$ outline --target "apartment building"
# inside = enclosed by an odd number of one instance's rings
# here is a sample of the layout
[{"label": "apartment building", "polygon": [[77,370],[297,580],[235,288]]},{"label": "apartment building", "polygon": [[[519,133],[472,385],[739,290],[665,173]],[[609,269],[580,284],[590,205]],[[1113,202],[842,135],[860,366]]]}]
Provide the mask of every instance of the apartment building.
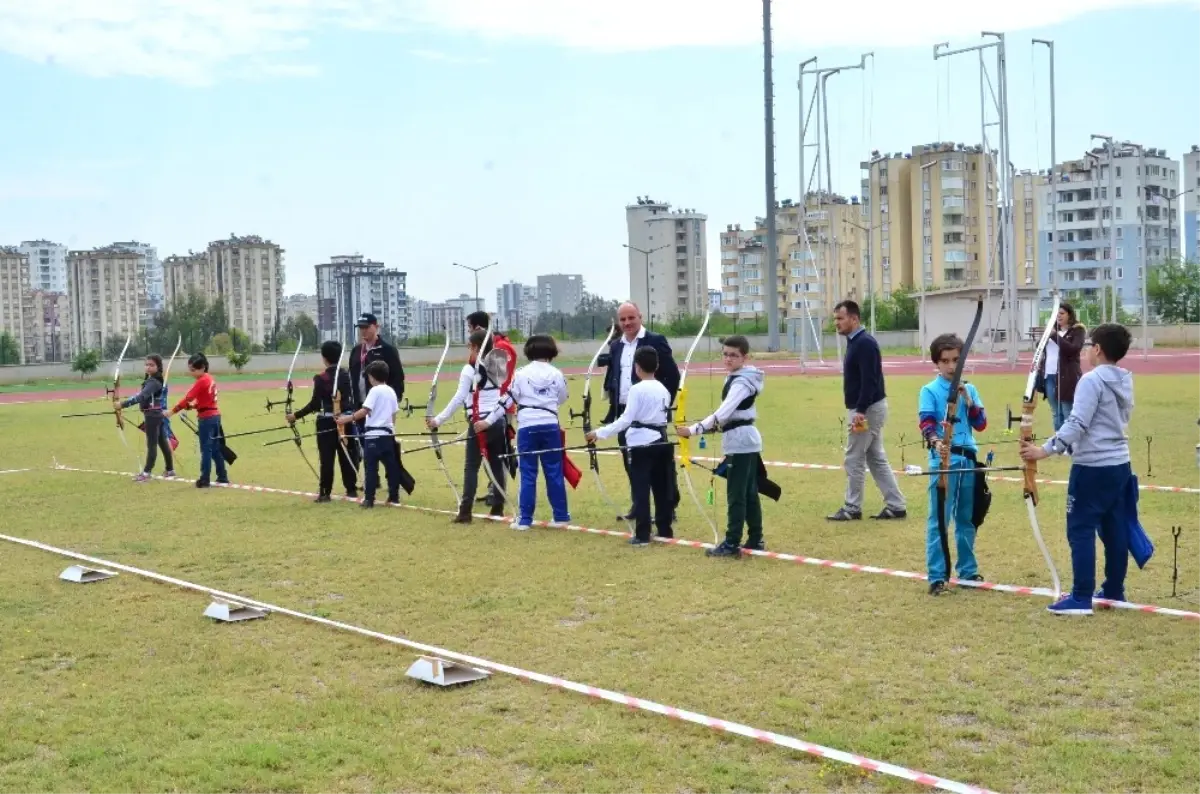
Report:
[{"label": "apartment building", "polygon": [[[1013,177],[1013,198],[1014,216],[1013,229],[1014,239],[1013,248],[1018,287],[1032,287],[1039,284],[1038,272],[1043,248],[1041,224],[1043,195],[1050,175],[1029,170],[1023,170]],[[993,280],[998,283],[1004,281],[1002,268],[998,268],[999,276]]]},{"label": "apartment building", "polygon": [[426,336],[448,334],[452,345],[462,345],[466,343],[466,315],[475,310],[475,303],[467,304],[468,310],[464,311],[464,305],[461,301],[437,303],[422,302],[422,314],[421,325]]},{"label": "apartment building", "polygon": [[148,305],[144,276],[145,268],[144,255],[135,251],[111,247],[68,252],[68,310],[72,350],[103,349],[105,341],[111,337],[125,338],[139,330]]},{"label": "apartment building", "polygon": [[273,335],[281,321],[285,277],[282,248],[271,241],[256,235],[238,236],[232,235],[227,239],[210,242],[206,252],[210,267],[215,270],[216,295],[209,295],[210,299],[220,296],[224,303],[231,327],[244,331],[253,343],[263,344]]},{"label": "apartment building", "polygon": [[373,313],[379,320],[381,332],[390,341],[404,341],[414,332],[407,290],[407,273],[357,254],[332,256],[330,262],[316,265],[316,314],[313,318],[322,334],[329,338],[342,338],[352,333],[357,317],[364,313]]},{"label": "apartment building", "polygon": [[165,308],[163,266],[157,252],[157,248],[149,244],[136,241],[114,242],[109,247],[141,254],[144,259],[143,277],[146,285],[147,301],[147,310],[142,318],[141,323],[143,327],[149,327],[157,313]]},{"label": "apartment building", "polygon": [[205,252],[198,253],[189,251],[187,255],[172,255],[163,260],[164,307],[169,308],[186,301],[190,293],[194,293],[210,301],[217,293],[217,285],[216,272]]},{"label": "apartment building", "polygon": [[22,354],[22,362],[29,360],[24,357],[25,341],[25,332],[22,314],[23,297],[30,289],[29,257],[17,247],[0,246],[0,334],[8,334],[13,338]]},{"label": "apartment building", "polygon": [[[839,194],[809,193],[804,207],[788,199],[779,203],[776,212],[777,242],[779,259],[774,293],[782,318],[827,318],[836,302],[848,298],[857,300],[861,297],[866,238],[862,228],[863,209],[856,199],[847,199]],[[766,314],[771,291],[767,281],[766,217],[758,217],[753,231],[743,231],[740,225],[729,225],[721,235],[721,311],[744,319]]]},{"label": "apartment building", "polygon": [[22,308],[24,332],[24,353],[26,362],[60,362],[68,360],[72,349],[69,315],[69,299],[66,293],[34,289],[25,292]]},{"label": "apartment building", "polygon": [[[1096,298],[1112,287],[1126,311],[1139,311],[1142,303],[1142,268],[1161,264],[1179,252],[1178,186],[1181,173],[1179,161],[1170,159],[1164,150],[1129,144],[1117,144],[1111,154],[1107,147],[1095,147],[1081,158],[1061,163],[1056,168],[1056,182],[1042,184],[1042,231],[1045,235],[1045,266],[1040,286],[1052,288],[1069,297]],[[1053,245],[1054,211],[1050,190],[1057,191],[1057,245]]]},{"label": "apartment building", "polygon": [[537,287],[511,281],[497,288],[497,309],[494,316],[497,329],[503,331],[519,330],[528,335],[536,323],[539,313],[538,291]]},{"label": "apartment building", "polygon": [[1183,156],[1184,181],[1180,192],[1184,195],[1183,210],[1183,222],[1182,226],[1184,237],[1183,251],[1188,261],[1200,261],[1200,145],[1192,145],[1191,150]]},{"label": "apartment building", "polygon": [[29,258],[31,288],[55,292],[65,292],[67,287],[67,246],[46,240],[35,240],[21,242],[18,247],[20,252]]},{"label": "apartment building", "polygon": [[629,296],[641,309],[644,321],[648,323],[655,318],[672,318],[677,316],[703,314],[706,310],[708,299],[706,216],[691,209],[672,211],[668,202],[656,201],[647,197],[637,197],[637,203],[626,206],[628,242]]},{"label": "apartment building", "polygon": [[555,312],[571,315],[576,313],[583,300],[585,289],[583,276],[578,274],[552,274],[537,276],[537,294],[540,313]]},{"label": "apartment building", "polygon": [[315,322],[318,315],[318,300],[316,295],[294,294],[285,297],[283,307],[282,323],[286,323],[297,318],[301,315],[305,315]]}]

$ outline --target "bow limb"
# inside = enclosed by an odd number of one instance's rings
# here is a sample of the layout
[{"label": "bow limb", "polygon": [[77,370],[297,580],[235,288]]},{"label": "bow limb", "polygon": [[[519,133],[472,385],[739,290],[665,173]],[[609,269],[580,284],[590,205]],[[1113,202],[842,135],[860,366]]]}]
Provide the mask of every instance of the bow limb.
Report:
[{"label": "bow limb", "polygon": [[[1020,438],[1022,442],[1032,443],[1033,435],[1034,416],[1036,407],[1036,385],[1038,372],[1047,344],[1056,324],[1060,298],[1056,294],[1049,319],[1035,352],[1023,394],[1020,427]],[[1029,459],[1025,464],[1023,475],[1023,494],[1033,534],[1051,575],[1055,600],[1061,596],[1061,586],[1056,566],[1041,534],[1035,510],[1039,500],[1037,484],[1037,462]]]},{"label": "bow limb", "polygon": [[[293,371],[303,344],[303,335],[299,334],[297,346],[290,364],[285,385],[286,393],[284,404],[285,414],[293,414],[294,394]],[[305,463],[319,481],[320,477],[302,448],[302,437],[295,423],[290,424],[293,435],[293,440],[298,451]]]},{"label": "bow limb", "polygon": [[[450,337],[448,325],[445,329],[445,340],[444,347],[431,381],[431,386],[426,405],[426,420],[434,418],[439,376],[447,357],[450,346]],[[432,444],[438,464],[446,479],[454,496],[456,507],[461,509],[461,498],[458,490],[446,466],[438,435],[438,427],[431,425],[429,429]]]},{"label": "bow limb", "polygon": [[108,390],[112,397],[114,418],[117,434],[125,448],[132,454],[135,462],[135,470],[139,472],[143,469],[140,457],[129,445],[125,433],[125,423],[123,413],[123,409],[120,404],[120,389],[121,369],[123,361],[132,341],[132,335],[129,335],[117,360],[114,372],[112,388]]},{"label": "bow limb", "polygon": [[[705,315],[701,328],[689,347],[681,373],[680,382],[676,398],[677,424],[687,425],[686,412],[687,397],[686,384],[690,363],[700,340],[706,332],[711,316],[711,308]],[[691,464],[690,437],[677,436],[680,447],[681,462],[685,483],[695,507],[709,525],[713,533],[714,543],[720,543],[719,532],[715,522],[703,508],[694,487],[690,474]]]},{"label": "bow limb", "polygon": [[342,395],[339,388],[342,360],[348,355],[348,348],[343,344],[342,353],[335,365],[332,376],[331,391],[331,412],[334,418],[336,432],[337,436],[338,448],[345,462],[355,470],[355,486],[358,487],[358,470],[354,463],[347,446],[345,429],[343,425],[337,423],[337,418],[342,412]]},{"label": "bow limb", "polygon": [[[581,415],[585,437],[592,432],[592,398],[590,386],[600,356],[609,345],[618,327],[614,322],[610,327],[604,339],[594,354],[589,364],[585,378],[583,390],[583,405]],[[611,499],[604,488],[599,472],[599,460],[595,443],[587,440],[587,449],[590,469],[595,483],[603,501],[610,510],[624,521],[631,535],[635,532],[633,524]],[[622,455],[627,454],[627,450],[622,450]]]},{"label": "bow limb", "polygon": [[[479,389],[487,375],[485,360],[489,344],[493,334],[493,319],[489,314],[487,331],[476,357],[475,376],[472,380],[469,406],[463,406],[468,416],[468,427],[464,434],[473,432],[474,424],[480,420],[478,397]],[[511,502],[505,490],[497,480],[491,468],[491,460],[487,447],[486,430],[481,434],[476,432],[475,435],[481,456],[482,468],[495,491],[506,504]],[[519,504],[515,504],[516,512],[519,512]],[[435,450],[440,452],[440,444]]]}]

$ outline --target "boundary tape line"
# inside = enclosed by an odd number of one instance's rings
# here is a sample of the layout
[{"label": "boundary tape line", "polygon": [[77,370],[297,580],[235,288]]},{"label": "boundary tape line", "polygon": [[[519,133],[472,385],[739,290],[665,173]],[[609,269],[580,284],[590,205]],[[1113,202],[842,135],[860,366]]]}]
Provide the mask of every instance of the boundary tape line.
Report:
[{"label": "boundary tape line", "polygon": [[[863,573],[880,574],[917,581],[927,581],[927,574],[780,552],[741,549],[744,556],[760,557],[813,566]],[[1155,605],[1098,598],[1093,598],[1093,605],[1102,608],[1122,609],[1200,621],[1200,613]],[[963,580],[951,576],[950,584],[990,591],[1043,597],[1053,600],[1056,594],[1049,588]],[[552,526],[550,521],[534,520],[532,526],[613,537],[630,538],[630,532],[571,524],[563,526]],[[317,493],[255,485],[213,483],[212,487],[254,492],[316,498]],[[654,541],[667,545],[701,549],[714,548],[714,543],[676,538],[665,539],[654,536]],[[56,464],[52,470],[131,477],[135,476],[127,472],[76,468]],[[395,507],[435,514],[456,515],[453,511],[401,503]],[[496,517],[485,514],[473,514],[474,518],[497,523],[508,523],[512,517]],[[192,480],[178,478],[170,479],[155,475],[153,479],[192,485]],[[358,500],[343,496],[333,495],[332,500],[356,503]]]},{"label": "boundary tape line", "polygon": [[121,571],[162,583],[210,595],[397,645],[534,682],[623,705],[633,710],[640,710],[699,725],[724,733],[731,733],[772,745],[783,747],[957,794],[991,794],[988,790],[897,765],[872,759],[777,733],[616,692],[452,651],[439,647],[294,610],[146,570],[56,547],[37,541],[0,534],[0,540]]}]

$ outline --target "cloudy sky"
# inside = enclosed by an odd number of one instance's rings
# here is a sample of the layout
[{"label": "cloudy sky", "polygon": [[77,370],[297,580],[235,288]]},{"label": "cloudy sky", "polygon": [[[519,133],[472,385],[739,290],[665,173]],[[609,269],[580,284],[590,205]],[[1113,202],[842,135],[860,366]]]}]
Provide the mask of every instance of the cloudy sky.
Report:
[{"label": "cloudy sky", "polygon": [[[234,233],[266,235],[287,249],[288,293],[313,290],[313,265],[335,254],[359,252],[409,272],[410,294],[438,300],[471,288],[470,275],[448,265],[501,263],[481,276],[482,292],[492,301],[497,284],[550,272],[581,272],[594,292],[618,299],[626,294],[624,205],[642,194],[709,213],[712,283],[716,285],[716,235],[728,223],[750,223],[763,212],[761,4],[753,0],[50,0],[0,0],[0,82],[7,119],[0,127],[0,244],[45,237],[82,248],[130,238],[155,243],[164,257]],[[848,65],[873,50],[868,70],[837,75],[829,83],[834,188],[851,196],[858,191],[858,163],[873,149],[896,151],[933,140],[979,141],[979,62],[973,56],[933,61],[931,44],[977,45],[981,29],[1007,32],[1013,161],[1021,168],[1050,166],[1046,50],[1029,44],[1033,36],[1057,41],[1058,156],[1078,156],[1098,132],[1179,152],[1200,141],[1200,0],[1009,0],[1001,4],[910,2],[811,3],[804,0],[774,0],[778,197],[799,196],[797,64],[816,55],[820,66]]]}]

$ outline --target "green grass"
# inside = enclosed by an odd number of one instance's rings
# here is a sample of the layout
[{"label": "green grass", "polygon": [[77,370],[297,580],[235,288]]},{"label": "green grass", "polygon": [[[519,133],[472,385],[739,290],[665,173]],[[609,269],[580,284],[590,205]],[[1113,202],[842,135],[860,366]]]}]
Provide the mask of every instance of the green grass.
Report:
[{"label": "green grass", "polygon": [[[312,504],[297,497],[156,483],[140,486],[113,476],[42,471],[0,476],[4,531],[489,659],[624,692],[1002,791],[1195,791],[1200,783],[1200,635],[1196,622],[1126,611],[1101,612],[1091,619],[1054,619],[1042,598],[964,590],[933,600],[920,582],[762,560],[718,561],[680,546],[633,550],[617,539],[551,530],[516,533],[497,523],[451,526],[443,515]],[[498,675],[463,688],[441,692],[403,677],[414,653],[282,616],[236,625],[215,625],[200,616],[207,598],[129,576],[91,586],[68,585],[55,578],[69,560],[0,543],[1,790],[404,791],[910,791],[918,788],[897,780]],[[924,480],[904,478],[909,521],[834,526],[821,519],[841,502],[841,473],[771,469],[785,496],[765,506],[767,543],[776,550],[919,571],[924,567]],[[59,420],[60,405],[0,407],[6,468],[51,464],[129,470],[134,462],[106,418]],[[839,381],[771,377],[759,406],[768,459],[840,463]],[[1130,572],[1130,599],[1194,610],[1200,604],[1196,496],[1145,492],[1141,516],[1159,551],[1146,570]],[[1139,377],[1132,436],[1136,471],[1146,472],[1144,435],[1154,434],[1153,483],[1196,485],[1194,418],[1199,410],[1195,377]],[[1029,529],[1018,485],[995,483],[995,503],[976,545],[983,572],[991,581],[1046,586],[1049,577]],[[289,445],[262,448],[260,436],[235,440],[234,482],[314,491],[311,473]],[[926,378],[891,376],[890,456],[899,467],[898,434],[914,438],[915,391]],[[1071,578],[1063,527],[1065,487],[1046,485],[1037,514],[1065,581]],[[451,493],[429,452],[405,457],[419,482],[413,504],[449,510]],[[986,374],[975,379],[990,410],[997,440],[1006,402],[1017,403],[1022,377]],[[273,418],[240,419],[258,411],[259,392],[226,392],[221,404],[228,433],[271,425]],[[616,525],[588,476],[570,496],[574,522],[603,528]],[[715,406],[719,377],[689,379],[692,415]],[[685,495],[677,534],[709,541],[708,528]],[[617,458],[599,459],[606,489],[620,505],[628,498]],[[1180,588],[1191,594],[1171,600],[1171,525],[1181,525]],[[185,430],[179,471],[196,475],[196,448]],[[1066,461],[1047,461],[1041,475],[1065,478]],[[1016,444],[996,445],[997,463],[1012,463]],[[446,453],[454,480],[461,483],[461,451]],[[692,470],[697,489],[708,489],[708,473]],[[867,510],[879,509],[879,495],[869,483]]]}]

